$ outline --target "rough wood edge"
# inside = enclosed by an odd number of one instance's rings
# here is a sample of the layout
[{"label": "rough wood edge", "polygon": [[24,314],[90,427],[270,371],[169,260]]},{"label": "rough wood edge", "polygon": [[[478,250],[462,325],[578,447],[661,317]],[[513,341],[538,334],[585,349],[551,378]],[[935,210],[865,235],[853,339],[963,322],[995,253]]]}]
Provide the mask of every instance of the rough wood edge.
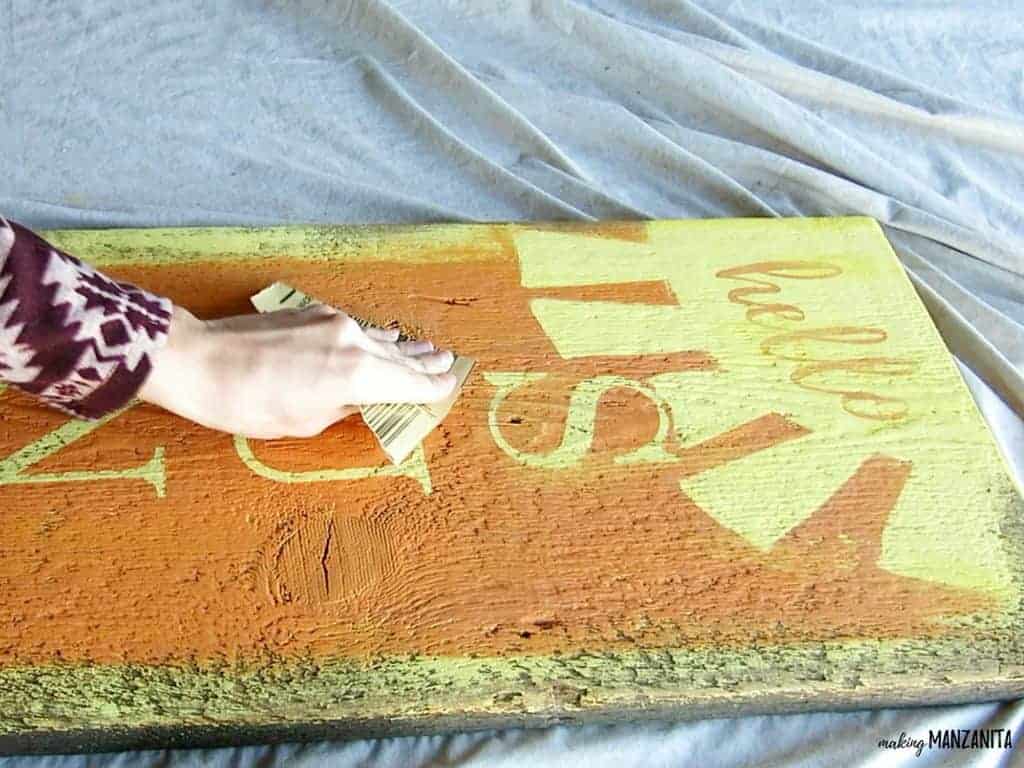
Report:
[{"label": "rough wood edge", "polygon": [[457,713],[409,718],[348,718],[316,722],[249,725],[144,726],[125,728],[32,731],[0,736],[0,756],[92,753],[150,749],[213,748],[326,740],[347,740],[428,735],[509,728],[540,728],[562,725],[576,726],[655,721],[681,722],[704,719],[815,712],[820,711],[841,712],[884,708],[967,704],[1011,700],[1024,696],[1024,680],[1009,684],[983,684],[971,682],[945,688],[940,696],[932,692],[897,693],[889,691],[837,701],[802,694],[745,704],[705,703],[690,706],[661,704],[635,709],[572,712],[554,711],[523,714],[487,714]]}]

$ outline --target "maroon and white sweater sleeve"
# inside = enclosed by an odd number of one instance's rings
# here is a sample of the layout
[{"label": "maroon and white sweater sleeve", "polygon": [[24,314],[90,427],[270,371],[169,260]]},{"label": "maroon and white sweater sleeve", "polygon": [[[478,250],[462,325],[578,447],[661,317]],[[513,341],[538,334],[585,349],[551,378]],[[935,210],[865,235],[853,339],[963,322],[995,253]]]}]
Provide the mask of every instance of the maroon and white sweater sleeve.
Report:
[{"label": "maroon and white sweater sleeve", "polygon": [[129,403],[135,396],[151,371],[151,354],[166,342],[172,311],[171,300],[150,294],[134,286],[109,279],[71,255],[62,252],[26,228],[0,217],[0,379],[37,397],[48,404],[80,418],[97,419]]}]

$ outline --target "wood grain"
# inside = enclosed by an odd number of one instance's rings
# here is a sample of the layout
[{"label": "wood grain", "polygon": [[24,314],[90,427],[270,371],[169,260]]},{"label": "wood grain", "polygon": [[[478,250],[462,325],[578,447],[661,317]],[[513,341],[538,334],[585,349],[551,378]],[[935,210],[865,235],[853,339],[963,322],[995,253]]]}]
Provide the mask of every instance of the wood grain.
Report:
[{"label": "wood grain", "polygon": [[395,319],[480,361],[448,419],[403,466],[390,466],[363,423],[351,418],[312,440],[247,441],[207,430],[138,404],[97,425],[71,421],[10,390],[0,393],[0,751],[36,751],[222,743],[656,716],[678,717],[978,700],[1024,694],[1021,637],[1021,504],[1001,457],[955,366],[876,223],[865,218],[644,223],[66,231],[47,235],[64,249],[209,317],[250,311],[247,297],[277,279],[382,324]]}]

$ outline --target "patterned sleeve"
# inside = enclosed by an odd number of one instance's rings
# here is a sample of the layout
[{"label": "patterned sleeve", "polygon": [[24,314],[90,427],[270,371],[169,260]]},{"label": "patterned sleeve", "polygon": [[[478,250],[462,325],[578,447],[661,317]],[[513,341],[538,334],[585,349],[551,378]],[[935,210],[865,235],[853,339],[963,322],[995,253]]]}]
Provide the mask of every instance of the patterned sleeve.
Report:
[{"label": "patterned sleeve", "polygon": [[5,381],[74,416],[91,420],[100,418],[131,402],[151,370],[151,354],[166,342],[173,303],[134,286],[109,279],[69,254],[63,253],[26,228],[0,217],[0,380]]}]

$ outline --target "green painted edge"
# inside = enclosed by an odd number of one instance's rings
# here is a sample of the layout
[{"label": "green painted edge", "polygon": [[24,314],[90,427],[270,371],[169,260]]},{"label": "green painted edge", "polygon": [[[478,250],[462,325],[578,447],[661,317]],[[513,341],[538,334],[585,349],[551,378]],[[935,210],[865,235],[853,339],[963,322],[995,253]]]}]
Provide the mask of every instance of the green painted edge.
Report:
[{"label": "green painted edge", "polygon": [[[448,256],[436,244],[450,240],[454,244],[469,242],[478,234],[492,233],[496,229],[529,229],[531,224],[514,222],[399,225],[292,225],[276,227],[202,227],[45,230],[39,233],[54,245],[97,266],[164,266],[190,263],[287,258],[301,261],[326,262],[342,260],[353,262],[384,260],[379,249],[385,241],[391,246],[404,242],[407,247],[395,254],[388,254],[388,260],[412,263],[445,262]],[[876,220],[866,217],[820,217],[772,219],[759,218],[704,220],[656,220],[682,227],[706,228],[748,226],[756,228],[771,222],[811,230],[838,222],[877,226]],[[582,222],[556,222],[566,232],[591,230],[595,224]],[[601,221],[605,225],[642,223],[634,221]],[[424,235],[433,237],[433,245],[424,246]]]},{"label": "green painted edge", "polygon": [[[434,732],[440,728],[485,727],[668,713],[677,718],[920,703],[946,703],[1024,696],[1024,603],[1023,599],[1000,614],[965,617],[956,635],[938,639],[864,640],[788,645],[766,643],[741,649],[694,648],[483,657],[391,656],[362,660],[269,657],[244,663],[141,665],[52,664],[0,669],[0,752],[58,751],[66,749],[193,743],[190,733],[214,743],[242,743],[299,734],[343,734],[348,737],[386,733]],[[317,227],[264,228],[64,231],[45,235],[55,244],[99,265],[155,264],[280,257],[319,260],[379,259],[379,237],[401,229],[422,234],[424,226],[407,227]],[[1024,506],[1015,494],[1008,498],[1000,532],[1013,562],[1021,565],[1013,579],[1024,586]],[[210,237],[228,232],[236,239],[228,250],[210,251]],[[182,256],[181,239],[196,232],[194,247]],[[436,230],[480,225],[429,225]],[[810,227],[831,220],[802,220]],[[759,227],[773,220],[749,219]],[[431,260],[413,253],[402,258]],[[699,227],[715,222],[685,222]]]},{"label": "green painted edge", "polygon": [[740,650],[710,649],[642,650],[492,658],[391,656],[364,661],[266,658],[260,663],[157,666],[57,664],[0,670],[0,740],[20,734],[155,728],[297,726],[329,721],[396,719],[419,721],[456,714],[468,717],[509,718],[557,713],[596,714],[611,710],[626,712],[669,706],[678,710],[726,706],[737,715],[772,701],[800,699],[813,708],[852,706],[862,700],[912,694],[936,703],[946,700],[942,694],[971,688],[1001,690],[1007,695],[1024,695],[1024,637],[1019,620],[1011,630],[973,638],[969,644],[960,639],[837,642],[782,646],[763,645]]},{"label": "green painted edge", "polygon": [[340,260],[355,262],[380,260],[379,247],[384,238],[406,237],[408,246],[395,260],[411,263],[427,263],[447,260],[435,248],[425,249],[423,243],[417,241],[416,234],[428,229],[468,239],[481,230],[470,225],[433,225],[426,227],[341,226],[314,225],[260,228],[243,227],[59,230],[40,233],[52,244],[99,267],[138,266],[166,266],[243,260],[247,261],[286,258],[300,261],[325,262]]}]

